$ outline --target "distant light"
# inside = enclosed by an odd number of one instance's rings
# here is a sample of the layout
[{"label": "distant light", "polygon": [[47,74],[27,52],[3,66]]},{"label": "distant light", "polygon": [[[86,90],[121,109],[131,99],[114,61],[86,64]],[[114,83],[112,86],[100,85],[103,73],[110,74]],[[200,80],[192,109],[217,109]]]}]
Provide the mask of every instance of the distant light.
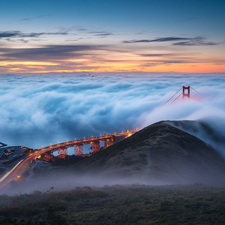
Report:
[{"label": "distant light", "polygon": [[19,178],[20,178],[20,176],[16,176]]}]

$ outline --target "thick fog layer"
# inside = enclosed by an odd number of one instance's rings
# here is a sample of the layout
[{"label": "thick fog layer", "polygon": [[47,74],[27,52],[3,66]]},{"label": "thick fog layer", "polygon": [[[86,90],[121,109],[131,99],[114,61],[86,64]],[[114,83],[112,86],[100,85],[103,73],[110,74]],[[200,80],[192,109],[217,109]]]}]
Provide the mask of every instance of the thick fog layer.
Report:
[{"label": "thick fog layer", "polygon": [[[189,74],[171,75],[107,75],[97,74],[92,77],[87,74],[79,75],[0,75],[1,84],[0,89],[0,141],[10,145],[20,145],[35,148],[68,140],[79,139],[85,137],[98,136],[101,134],[119,132],[129,129],[141,128],[155,122],[162,120],[181,120],[186,119],[191,120],[200,119],[207,116],[215,116],[224,119],[225,115],[225,75],[193,75]],[[164,104],[182,85],[191,86],[198,92],[192,91],[190,99],[185,99],[179,98],[171,104],[170,103]],[[218,126],[219,129],[224,132],[224,127]]]}]

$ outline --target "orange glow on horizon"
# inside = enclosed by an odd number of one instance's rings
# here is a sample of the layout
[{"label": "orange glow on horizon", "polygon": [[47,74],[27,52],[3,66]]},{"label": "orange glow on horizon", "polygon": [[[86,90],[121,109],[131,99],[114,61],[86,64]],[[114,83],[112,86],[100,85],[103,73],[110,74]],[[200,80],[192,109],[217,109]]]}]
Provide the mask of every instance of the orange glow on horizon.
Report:
[{"label": "orange glow on horizon", "polygon": [[[146,61],[137,60],[136,62],[119,62],[121,61],[115,62],[98,62],[94,63],[92,62],[88,63],[88,62],[84,65],[78,65],[68,64],[64,62],[29,62],[28,61],[24,62],[0,62],[1,74],[13,72],[22,73],[62,73],[85,72],[91,73],[96,72],[96,73],[107,72],[165,72],[198,73],[208,73],[225,72],[225,64],[207,63],[185,63],[157,64],[150,66],[145,65]],[[79,59],[76,60],[79,61]]]},{"label": "orange glow on horizon", "polygon": [[52,65],[58,65],[58,63],[44,62],[38,62],[26,61],[24,62],[18,61],[14,62],[0,62],[0,66],[16,65],[29,65],[33,66],[38,65],[47,65],[45,66]]}]

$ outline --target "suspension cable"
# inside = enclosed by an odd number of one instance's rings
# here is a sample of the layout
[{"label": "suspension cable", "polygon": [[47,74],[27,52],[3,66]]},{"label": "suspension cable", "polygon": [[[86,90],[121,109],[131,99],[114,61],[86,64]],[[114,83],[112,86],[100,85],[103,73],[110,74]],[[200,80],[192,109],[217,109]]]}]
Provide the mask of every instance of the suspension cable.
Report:
[{"label": "suspension cable", "polygon": [[172,98],[180,92],[183,87],[179,89],[168,101],[164,103],[164,105],[168,103]]},{"label": "suspension cable", "polygon": [[[175,97],[173,96],[175,96],[180,92],[183,87],[179,89],[167,102],[162,105],[163,106],[167,103],[173,98]],[[130,130],[132,130],[137,127],[145,121],[146,120],[144,120],[140,122],[135,126]],[[182,91],[177,98],[176,96],[176,99],[175,98],[173,102],[171,102],[171,104],[177,99],[182,95]]]},{"label": "suspension cable", "polygon": [[191,87],[192,90],[199,94],[201,94],[193,88]]},{"label": "suspension cable", "polygon": [[173,102],[171,102],[171,104],[179,98],[182,94],[181,92],[180,94],[176,99],[175,98]]},{"label": "suspension cable", "polygon": [[[163,104],[163,106],[173,99],[181,90],[183,87],[181,87],[172,97]],[[182,91],[171,103],[171,104],[179,98],[182,94]],[[136,125],[136,126],[132,128],[132,131],[135,127],[139,127],[137,126],[141,124],[146,120],[144,120],[142,121]],[[195,88],[190,87],[192,90],[199,94],[201,94],[199,92],[194,89]]]}]

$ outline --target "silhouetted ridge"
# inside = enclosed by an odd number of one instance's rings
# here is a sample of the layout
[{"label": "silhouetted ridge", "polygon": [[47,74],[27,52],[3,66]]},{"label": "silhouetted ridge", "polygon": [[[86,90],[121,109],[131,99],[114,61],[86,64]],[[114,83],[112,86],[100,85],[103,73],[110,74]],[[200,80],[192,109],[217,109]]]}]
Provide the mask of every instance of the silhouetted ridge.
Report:
[{"label": "silhouetted ridge", "polygon": [[162,121],[149,126],[136,133],[130,137],[101,151],[90,157],[89,156],[69,169],[80,174],[91,174],[96,176],[105,177],[113,179],[122,179],[127,182],[132,180],[149,183],[189,183],[223,184],[224,184],[225,164],[224,158],[213,148],[201,140],[169,124],[168,121]]}]

